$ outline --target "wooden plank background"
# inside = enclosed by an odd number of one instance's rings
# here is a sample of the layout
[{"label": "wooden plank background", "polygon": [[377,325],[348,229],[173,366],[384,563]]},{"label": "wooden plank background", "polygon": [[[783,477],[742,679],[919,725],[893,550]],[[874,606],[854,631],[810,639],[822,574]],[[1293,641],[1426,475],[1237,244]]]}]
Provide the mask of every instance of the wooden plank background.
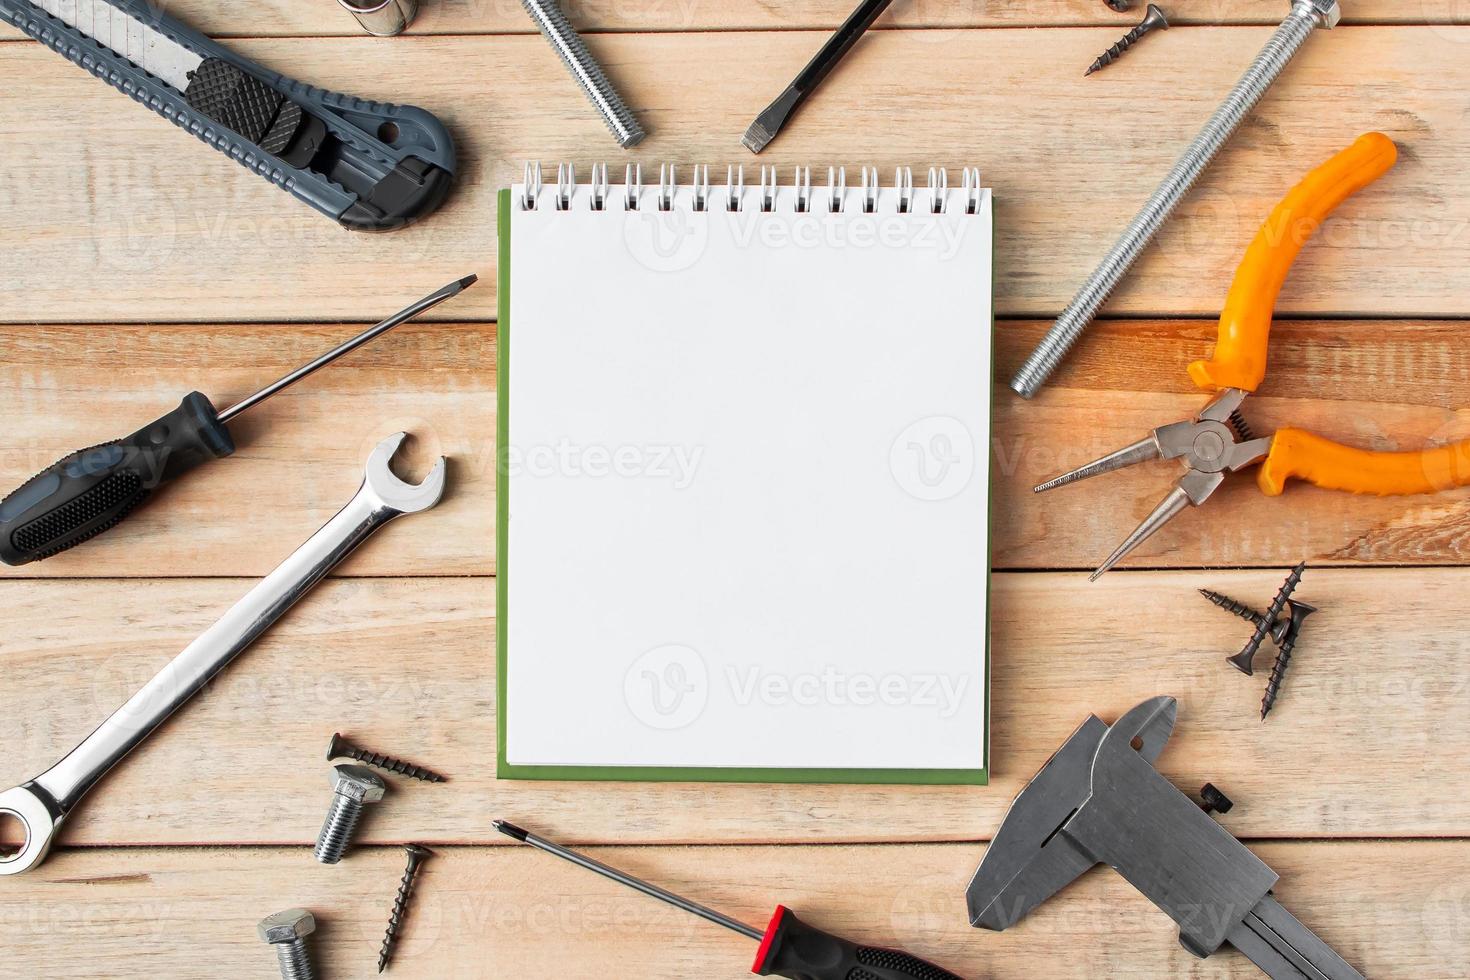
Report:
[{"label": "wooden plank background", "polygon": [[[997,195],[998,380],[1009,375],[1283,15],[1278,0],[1214,0],[1169,10],[1178,27],[1086,82],[1080,70],[1135,20],[1092,0],[900,0],[768,153],[750,159],[737,142],[746,125],[851,9],[850,1],[580,0],[567,8],[653,135],[637,152],[620,153],[514,0],[428,0],[410,38],[369,39],[329,0],[232,5],[176,0],[170,11],[278,69],[339,90],[425,105],[450,123],[461,146],[462,178],[444,212],[390,237],[353,237],[9,29],[0,38],[0,106],[8,123],[0,208],[0,487],[12,486],[68,449],[115,436],[199,387],[223,406],[335,342],[428,289],[473,270],[480,286],[239,420],[237,457],[194,475],[112,535],[49,563],[0,571],[7,626],[0,648],[0,787],[28,778],[54,761],[349,497],[368,447],[391,430],[415,432],[410,469],[449,453],[452,489],[441,508],[388,529],[98,787],[68,825],[56,856],[35,874],[0,882],[1,976],[272,976],[254,921],[293,903],[318,910],[324,975],[369,976],[408,839],[437,846],[395,972],[422,977],[742,977],[750,944],[497,838],[491,818],[519,820],[758,924],[783,900],[824,926],[912,948],[970,976],[1253,977],[1253,967],[1231,951],[1198,963],[1179,948],[1171,924],[1113,873],[1095,870],[1012,932],[978,933],[963,921],[963,887],[1015,792],[1090,711],[1109,719],[1154,693],[1181,698],[1179,733],[1160,765],[1185,790],[1213,780],[1239,804],[1222,821],[1282,874],[1280,899],[1369,976],[1463,977],[1470,954],[1470,808],[1459,791],[1470,732],[1470,660],[1459,615],[1470,583],[1470,492],[1398,500],[1353,498],[1302,487],[1266,500],[1245,476],[1148,543],[1129,568],[1089,586],[1084,575],[1165,492],[1169,467],[1150,467],[1036,498],[1029,486],[1199,407],[1183,365],[1206,352],[1234,265],[1265,211],[1303,172],[1368,128],[1394,136],[1403,158],[1391,175],[1346,205],[1305,252],[1282,296],[1268,382],[1250,408],[1257,429],[1295,423],[1370,449],[1409,449],[1470,436],[1470,200],[1469,11],[1460,0],[1349,1],[1342,29],[1314,39],[1219,161],[1050,389],[1032,404],[997,394],[994,784],[986,789],[498,783],[493,777],[495,304],[493,195],[527,160],[675,164],[980,166]],[[449,772],[446,786],[398,785],[365,824],[362,851],[330,870],[307,854],[329,796],[321,751],[337,728]],[[1260,725],[1260,688],[1220,662],[1245,638],[1240,625],[1193,594],[1203,586],[1262,601],[1299,558],[1313,562],[1301,595],[1319,606],[1279,711]]]}]

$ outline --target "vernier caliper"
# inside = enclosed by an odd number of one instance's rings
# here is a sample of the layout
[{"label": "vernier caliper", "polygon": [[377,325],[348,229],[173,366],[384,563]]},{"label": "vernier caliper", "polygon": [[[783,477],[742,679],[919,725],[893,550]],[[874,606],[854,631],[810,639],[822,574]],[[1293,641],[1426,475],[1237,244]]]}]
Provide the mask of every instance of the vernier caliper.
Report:
[{"label": "vernier caliper", "polygon": [[0,18],[350,229],[392,230],[434,211],[445,197],[455,170],[455,149],[449,133],[434,115],[418,107],[392,105],[324,91],[270,71],[174,20],[156,0],[0,0]]},{"label": "vernier caliper", "polygon": [[1016,798],[966,892],[971,924],[1001,932],[1099,862],[1114,868],[1178,923],[1181,945],[1202,959],[1229,942],[1274,980],[1363,980],[1363,976],[1280,905],[1271,894],[1279,876],[1153,767],[1173,730],[1178,707],[1174,697],[1157,697],[1136,706],[1111,726],[1091,715]]}]

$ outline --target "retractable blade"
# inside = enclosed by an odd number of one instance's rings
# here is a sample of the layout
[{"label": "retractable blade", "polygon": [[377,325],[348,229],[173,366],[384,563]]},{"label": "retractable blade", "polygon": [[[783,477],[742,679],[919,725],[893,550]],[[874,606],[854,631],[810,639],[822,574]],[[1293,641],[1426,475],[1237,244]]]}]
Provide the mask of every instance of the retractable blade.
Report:
[{"label": "retractable blade", "polygon": [[131,13],[104,0],[33,0],[35,5],[183,93],[189,88],[191,73],[203,62],[203,58]]},{"label": "retractable blade", "polygon": [[426,110],[334,93],[276,74],[177,21],[151,0],[0,0],[0,18],[346,227],[372,231],[397,229],[434,211],[446,197],[456,166],[453,138],[439,120]]}]

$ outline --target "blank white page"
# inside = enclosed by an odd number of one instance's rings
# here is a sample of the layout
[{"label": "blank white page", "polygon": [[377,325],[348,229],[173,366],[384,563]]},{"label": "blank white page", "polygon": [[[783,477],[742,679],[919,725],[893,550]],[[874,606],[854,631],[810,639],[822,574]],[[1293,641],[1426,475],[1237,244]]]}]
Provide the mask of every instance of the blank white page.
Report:
[{"label": "blank white page", "polygon": [[[898,193],[885,187],[865,214],[862,190],[849,188],[832,214],[826,188],[813,188],[809,211],[798,214],[795,189],[781,186],[765,212],[761,188],[746,186],[733,213],[718,185],[700,212],[687,185],[660,211],[660,188],[644,187],[630,211],[624,187],[613,186],[600,212],[587,185],[574,187],[567,210],[556,209],[558,189],[548,184],[528,211],[512,188],[507,359],[507,548],[499,558],[506,589],[506,762],[511,766],[948,770],[976,772],[987,766],[992,195],[951,189],[938,197],[916,188],[910,213],[898,213]],[[720,778],[717,772],[682,772],[678,778]]]}]

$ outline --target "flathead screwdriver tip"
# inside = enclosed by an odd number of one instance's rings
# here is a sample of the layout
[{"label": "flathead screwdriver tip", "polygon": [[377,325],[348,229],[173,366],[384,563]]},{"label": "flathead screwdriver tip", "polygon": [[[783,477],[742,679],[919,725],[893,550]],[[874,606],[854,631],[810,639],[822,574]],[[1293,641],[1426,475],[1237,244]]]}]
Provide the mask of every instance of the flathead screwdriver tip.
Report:
[{"label": "flathead screwdriver tip", "polygon": [[462,290],[476,283],[478,279],[477,275],[472,274],[459,280],[457,284],[460,290]]},{"label": "flathead screwdriver tip", "polygon": [[492,822],[492,826],[499,832],[505,835],[513,838],[521,842],[526,842],[529,835],[528,831],[521,828],[504,820],[497,819]]}]

